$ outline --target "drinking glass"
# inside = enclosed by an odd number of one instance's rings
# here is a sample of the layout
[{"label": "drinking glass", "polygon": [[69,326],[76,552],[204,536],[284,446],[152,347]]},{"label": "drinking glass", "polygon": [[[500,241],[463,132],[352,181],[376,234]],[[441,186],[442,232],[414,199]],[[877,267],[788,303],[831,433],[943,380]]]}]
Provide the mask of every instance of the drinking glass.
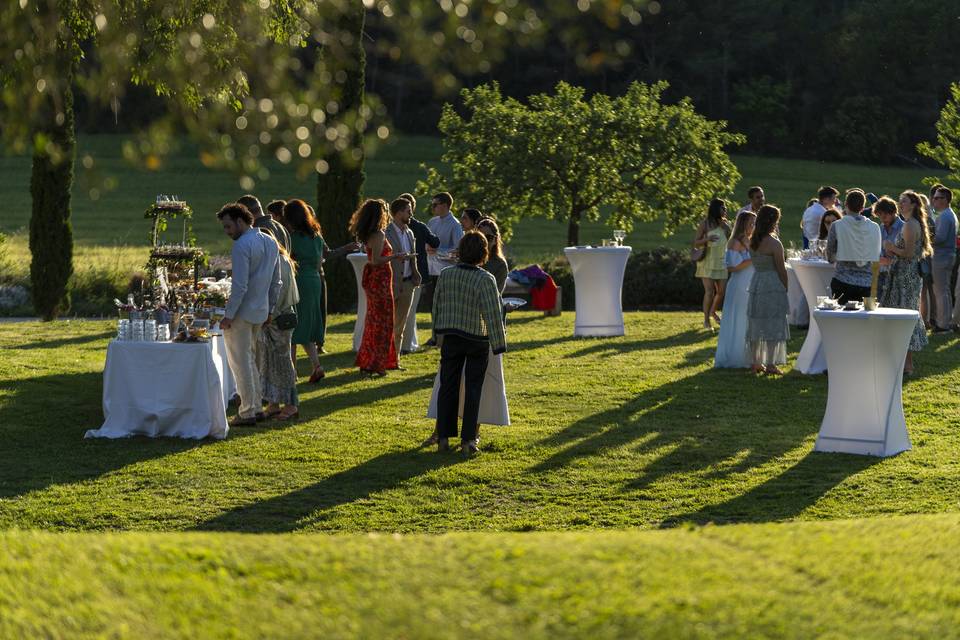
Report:
[{"label": "drinking glass", "polygon": [[617,246],[622,246],[623,241],[626,235],[626,231],[621,229],[616,229],[618,230],[614,230],[613,235],[616,242]]}]

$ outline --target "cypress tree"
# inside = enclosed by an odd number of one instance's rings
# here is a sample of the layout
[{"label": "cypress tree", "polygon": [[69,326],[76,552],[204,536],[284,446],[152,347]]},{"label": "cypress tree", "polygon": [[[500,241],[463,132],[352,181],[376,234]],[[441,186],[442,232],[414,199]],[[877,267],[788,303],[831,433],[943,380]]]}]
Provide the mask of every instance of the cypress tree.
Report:
[{"label": "cypress tree", "polygon": [[32,256],[30,269],[33,304],[36,313],[47,322],[70,310],[68,283],[72,273],[73,240],[71,222],[71,192],[74,172],[75,138],[72,85],[72,73],[73,63],[68,53],[61,49],[58,53],[65,73],[61,104],[57,104],[52,91],[48,95],[46,110],[37,120],[40,124],[36,127],[31,179],[32,210],[29,244]]},{"label": "cypress tree", "polygon": [[[365,176],[363,155],[356,159],[332,149],[325,159],[329,168],[326,173],[318,173],[316,210],[325,240],[331,248],[335,248],[353,240],[348,231],[349,218],[359,205]],[[340,90],[339,112],[343,114],[357,114],[364,100],[365,55],[362,43],[364,23],[364,4],[358,0],[352,0],[339,16],[339,32],[353,35],[348,45],[337,57],[331,57],[328,63],[335,78],[340,69],[347,74]],[[357,299],[356,282],[352,267],[346,259],[333,259],[324,264],[327,287],[327,303],[330,311],[342,312],[354,309]]]}]

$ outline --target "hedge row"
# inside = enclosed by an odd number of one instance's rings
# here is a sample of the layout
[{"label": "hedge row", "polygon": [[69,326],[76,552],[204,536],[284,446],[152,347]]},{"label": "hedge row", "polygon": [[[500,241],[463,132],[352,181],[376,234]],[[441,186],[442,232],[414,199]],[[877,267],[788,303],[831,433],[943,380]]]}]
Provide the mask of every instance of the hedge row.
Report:
[{"label": "hedge row", "polygon": [[[703,298],[703,290],[700,280],[695,277],[695,265],[690,261],[687,251],[661,247],[652,250],[633,252],[627,262],[622,289],[622,301],[624,310],[635,310],[653,307],[668,307],[699,308]],[[563,289],[563,309],[570,310],[575,309],[575,284],[569,263],[565,257],[558,257],[542,267]]]}]

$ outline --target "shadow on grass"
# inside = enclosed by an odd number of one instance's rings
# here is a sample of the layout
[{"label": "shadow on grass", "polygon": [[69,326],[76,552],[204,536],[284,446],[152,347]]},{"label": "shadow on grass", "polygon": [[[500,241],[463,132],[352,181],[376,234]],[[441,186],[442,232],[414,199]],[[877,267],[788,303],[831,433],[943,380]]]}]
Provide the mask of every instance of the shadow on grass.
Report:
[{"label": "shadow on grass", "polygon": [[0,389],[7,395],[0,407],[0,437],[4,441],[0,451],[0,497],[7,498],[18,496],[53,485],[85,481],[138,462],[184,451],[202,445],[203,441],[164,438],[155,440],[140,438],[117,440],[83,440],[84,431],[102,425],[102,374],[97,371],[77,374],[63,374],[24,379],[0,381]]},{"label": "shadow on grass", "polygon": [[24,343],[12,348],[25,350],[34,349],[52,349],[61,347],[101,341],[116,336],[116,331],[106,331],[98,333],[87,334],[58,339]]},{"label": "shadow on grass", "polygon": [[[679,348],[701,343],[707,336],[703,330],[688,330],[681,333],[654,339],[627,340],[602,338],[591,340],[592,343],[576,351],[566,354],[564,358],[571,359],[593,354],[613,355],[644,350],[669,349]],[[715,350],[715,346],[706,347],[711,353]]]},{"label": "shadow on grass", "polygon": [[[533,473],[545,473],[576,465],[585,458],[601,456],[625,447],[649,458],[638,476],[624,483],[623,489],[627,494],[644,493],[659,481],[688,483],[693,491],[697,485],[717,483],[735,485],[734,476],[773,462],[797,448],[818,432],[826,401],[826,379],[795,375],[755,378],[741,370],[709,370],[690,375],[641,393],[620,406],[585,417],[539,443],[547,447],[564,447],[532,468]],[[794,517],[843,480],[876,463],[876,459],[828,454],[812,454],[783,474],[725,502],[670,520],[674,524],[686,521],[758,522]],[[695,361],[703,357],[704,348],[690,354]]]},{"label": "shadow on grass", "polygon": [[462,458],[456,453],[440,454],[424,450],[408,450],[384,453],[354,467],[332,475],[319,482],[289,493],[232,510],[200,524],[194,529],[202,531],[234,531],[264,533],[281,533],[294,531],[324,519],[324,511],[366,498],[379,492],[388,490],[429,471],[460,462]]}]

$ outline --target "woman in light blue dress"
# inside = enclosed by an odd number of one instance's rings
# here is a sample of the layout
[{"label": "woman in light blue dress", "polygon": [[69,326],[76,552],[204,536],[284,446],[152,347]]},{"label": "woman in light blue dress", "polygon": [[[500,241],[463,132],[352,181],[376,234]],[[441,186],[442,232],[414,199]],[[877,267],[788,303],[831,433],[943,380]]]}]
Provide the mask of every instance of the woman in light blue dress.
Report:
[{"label": "woman in light blue dress", "polygon": [[749,295],[749,287],[754,271],[749,249],[749,242],[755,226],[756,214],[751,211],[743,211],[738,214],[732,236],[727,245],[725,261],[729,275],[723,307],[723,322],[720,329],[715,359],[715,368],[749,368],[752,363],[746,348],[747,310]]}]

